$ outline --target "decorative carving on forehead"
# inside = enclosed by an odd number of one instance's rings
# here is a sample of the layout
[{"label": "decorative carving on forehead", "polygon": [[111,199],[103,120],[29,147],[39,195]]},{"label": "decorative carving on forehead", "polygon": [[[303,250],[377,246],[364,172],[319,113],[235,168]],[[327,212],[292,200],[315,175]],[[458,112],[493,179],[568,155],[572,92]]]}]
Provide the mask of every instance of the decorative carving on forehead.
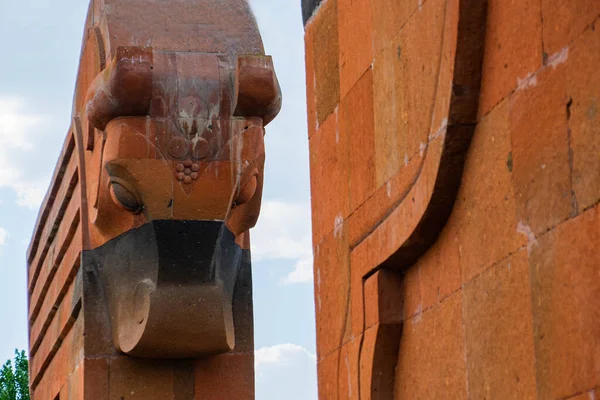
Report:
[{"label": "decorative carving on forehead", "polygon": [[[222,55],[191,53],[157,52],[147,47],[120,47],[104,71],[96,77],[89,89],[86,98],[86,112],[92,125],[103,131],[110,120],[123,116],[138,116],[215,119],[235,117],[261,117],[265,126],[275,117],[281,108],[281,96],[271,57],[259,55],[241,55],[234,58]],[[200,128],[192,123],[186,127],[186,131]]]}]

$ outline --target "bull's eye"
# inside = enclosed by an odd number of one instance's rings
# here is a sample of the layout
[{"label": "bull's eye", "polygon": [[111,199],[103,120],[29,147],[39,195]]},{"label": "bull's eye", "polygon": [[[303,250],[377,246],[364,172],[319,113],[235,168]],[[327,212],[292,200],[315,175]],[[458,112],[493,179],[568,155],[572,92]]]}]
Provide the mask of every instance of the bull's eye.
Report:
[{"label": "bull's eye", "polygon": [[237,198],[235,202],[236,205],[241,205],[251,200],[255,193],[258,185],[257,175],[253,175],[250,179],[240,190]]},{"label": "bull's eye", "polygon": [[118,180],[112,180],[109,187],[110,193],[112,199],[117,205],[126,210],[135,214],[137,214],[141,212],[143,208],[141,201],[135,193],[134,194],[134,189],[130,188],[127,184]]}]

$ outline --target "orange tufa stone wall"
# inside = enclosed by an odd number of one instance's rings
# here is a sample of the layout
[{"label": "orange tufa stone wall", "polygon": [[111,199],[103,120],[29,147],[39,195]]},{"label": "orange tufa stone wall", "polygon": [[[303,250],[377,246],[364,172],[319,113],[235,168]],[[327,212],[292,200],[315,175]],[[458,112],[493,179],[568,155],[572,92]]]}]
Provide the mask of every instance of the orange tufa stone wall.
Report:
[{"label": "orange tufa stone wall", "polygon": [[595,399],[600,393],[600,2],[596,0],[472,0],[304,0],[307,87],[311,177],[319,387],[319,399]]}]

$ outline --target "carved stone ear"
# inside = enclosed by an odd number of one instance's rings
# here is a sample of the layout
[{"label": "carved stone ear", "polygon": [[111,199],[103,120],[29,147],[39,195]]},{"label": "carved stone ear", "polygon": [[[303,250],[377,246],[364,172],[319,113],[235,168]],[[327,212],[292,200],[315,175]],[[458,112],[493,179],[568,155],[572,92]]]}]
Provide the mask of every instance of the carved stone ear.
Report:
[{"label": "carved stone ear", "polygon": [[243,56],[238,56],[235,85],[235,109],[234,116],[245,117],[259,117],[263,119],[263,127],[275,118],[281,109],[282,101],[281,90],[274,69],[271,56],[257,55],[245,55]]},{"label": "carved stone ear", "polygon": [[97,129],[104,130],[109,121],[121,116],[146,116],[149,110],[152,96],[153,58],[152,47],[119,47],[113,60],[96,78],[88,90],[86,98],[86,110],[90,123]]}]

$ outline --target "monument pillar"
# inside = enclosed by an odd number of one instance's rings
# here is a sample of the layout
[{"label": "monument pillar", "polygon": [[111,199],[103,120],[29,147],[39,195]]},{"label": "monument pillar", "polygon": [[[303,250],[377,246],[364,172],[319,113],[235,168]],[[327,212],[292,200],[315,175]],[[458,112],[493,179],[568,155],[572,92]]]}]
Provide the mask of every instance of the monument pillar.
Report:
[{"label": "monument pillar", "polygon": [[557,0],[302,0],[305,29],[308,118],[308,136],[310,151],[319,399],[592,399],[600,396],[600,279],[600,111],[600,2],[594,0],[561,1]]},{"label": "monument pillar", "polygon": [[31,393],[34,400],[131,400],[254,399],[252,282],[249,231],[256,223],[261,205],[264,159],[264,127],[280,112],[281,94],[271,58],[265,55],[257,25],[246,0],[213,0],[157,2],[145,0],[92,0],[88,11],[73,107],[73,118],[48,192],[42,206],[28,252]]}]

